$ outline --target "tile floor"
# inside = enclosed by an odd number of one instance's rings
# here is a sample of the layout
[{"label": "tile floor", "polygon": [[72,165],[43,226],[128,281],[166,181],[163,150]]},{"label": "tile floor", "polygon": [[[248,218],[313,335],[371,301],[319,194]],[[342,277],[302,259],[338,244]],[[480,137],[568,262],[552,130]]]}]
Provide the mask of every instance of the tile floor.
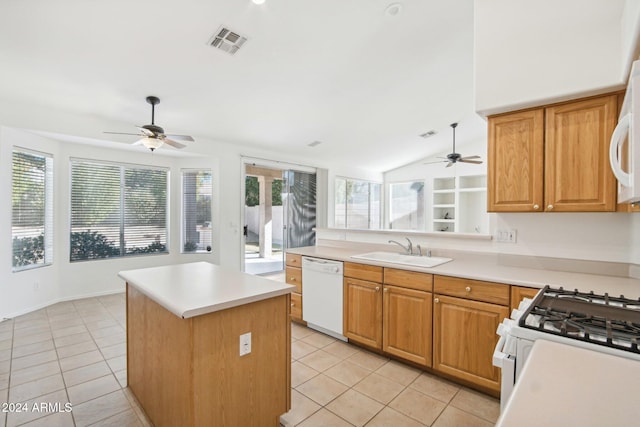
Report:
[{"label": "tile floor", "polygon": [[[126,386],[125,299],[124,293],[59,303],[14,319],[0,322],[0,403],[6,411],[0,411],[0,426],[38,426],[55,427],[78,426],[150,426],[149,422]],[[318,427],[365,426],[370,427],[471,426],[493,426],[499,413],[498,401],[402,364],[332,338],[297,324],[292,324],[292,410],[280,418],[283,426]],[[6,406],[20,402],[20,406]]]}]

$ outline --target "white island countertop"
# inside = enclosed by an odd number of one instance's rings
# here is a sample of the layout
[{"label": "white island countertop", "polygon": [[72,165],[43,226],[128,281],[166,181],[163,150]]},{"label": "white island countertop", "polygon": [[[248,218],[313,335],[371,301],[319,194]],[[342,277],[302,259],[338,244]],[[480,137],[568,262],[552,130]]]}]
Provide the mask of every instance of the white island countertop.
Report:
[{"label": "white island countertop", "polygon": [[535,342],[522,373],[506,406],[495,427],[584,426],[627,426],[638,425],[637,405],[640,394],[640,362],[633,360],[540,339]]},{"label": "white island countertop", "polygon": [[177,316],[184,318],[189,318],[246,304],[290,293],[295,287],[284,283],[256,276],[225,268],[206,262],[189,263],[122,271],[118,273],[118,276],[147,296]]}]

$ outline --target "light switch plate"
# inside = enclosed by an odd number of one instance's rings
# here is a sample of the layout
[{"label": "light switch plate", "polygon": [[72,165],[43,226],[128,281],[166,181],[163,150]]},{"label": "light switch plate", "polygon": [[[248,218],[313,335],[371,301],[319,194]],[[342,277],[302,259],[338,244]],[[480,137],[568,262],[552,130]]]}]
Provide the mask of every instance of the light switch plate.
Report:
[{"label": "light switch plate", "polygon": [[251,353],[251,334],[250,332],[241,335],[239,340],[240,344],[239,352],[240,356],[243,356],[248,354]]},{"label": "light switch plate", "polygon": [[497,231],[497,239],[496,237],[497,242],[504,243],[516,243],[517,239],[517,230],[515,229],[510,229],[506,230],[502,229]]}]

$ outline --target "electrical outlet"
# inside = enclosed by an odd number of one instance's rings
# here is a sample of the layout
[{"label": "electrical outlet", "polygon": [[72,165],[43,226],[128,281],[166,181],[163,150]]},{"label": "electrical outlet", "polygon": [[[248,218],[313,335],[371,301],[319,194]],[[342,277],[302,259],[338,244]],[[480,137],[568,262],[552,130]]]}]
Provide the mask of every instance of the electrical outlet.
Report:
[{"label": "electrical outlet", "polygon": [[248,354],[251,353],[251,332],[240,335],[240,345],[239,352],[240,356],[243,356]]},{"label": "electrical outlet", "polygon": [[516,243],[517,239],[517,230],[515,229],[511,229],[507,230],[498,230],[497,233],[496,238],[497,242],[504,243]]}]

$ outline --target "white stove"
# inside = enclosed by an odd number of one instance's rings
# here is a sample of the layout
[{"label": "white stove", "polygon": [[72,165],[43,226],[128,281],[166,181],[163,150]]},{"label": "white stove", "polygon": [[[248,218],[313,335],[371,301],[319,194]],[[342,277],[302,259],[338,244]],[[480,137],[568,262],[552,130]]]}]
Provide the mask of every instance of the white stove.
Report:
[{"label": "white stove", "polygon": [[512,312],[510,319],[505,319],[496,331],[500,338],[493,355],[493,365],[502,368],[501,410],[508,399],[529,355],[534,342],[538,339],[542,339],[575,346],[612,355],[640,361],[640,301],[626,298],[575,291],[567,291],[562,288],[556,289],[546,286],[532,299],[524,299],[518,308]]}]

